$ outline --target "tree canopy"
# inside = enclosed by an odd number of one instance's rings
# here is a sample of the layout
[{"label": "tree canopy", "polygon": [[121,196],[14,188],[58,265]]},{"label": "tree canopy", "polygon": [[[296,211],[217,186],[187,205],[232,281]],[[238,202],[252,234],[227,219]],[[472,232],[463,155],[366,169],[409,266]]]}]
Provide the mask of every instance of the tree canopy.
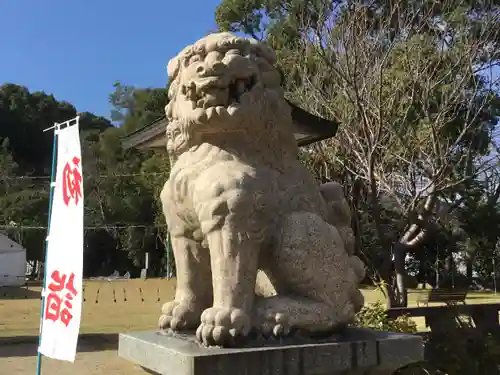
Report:
[{"label": "tree canopy", "polygon": [[[135,275],[144,264],[144,254],[149,251],[152,261],[151,267],[160,273],[165,252],[166,229],[159,205],[159,192],[168,175],[168,159],[161,154],[150,153],[140,153],[134,150],[123,151],[120,138],[127,132],[146,125],[161,114],[165,104],[164,89],[152,89],[138,90],[117,85],[109,98],[116,109],[123,111],[117,128],[107,119],[88,113],[79,113],[82,148],[85,200],[85,252],[84,271],[87,276],[111,274],[115,269],[123,273],[128,271]],[[69,103],[56,101],[53,96],[40,92],[30,92],[27,88],[12,84],[4,84],[0,90],[0,229],[27,247],[29,260],[43,260],[47,221],[48,201],[53,134],[41,131],[56,122],[63,122],[75,117],[78,111]],[[127,90],[131,90],[130,101],[126,101]]]},{"label": "tree canopy", "polygon": [[[311,147],[301,155],[321,181],[335,179],[343,181],[355,213],[353,224],[358,236],[358,250],[367,262],[376,281],[386,286],[392,304],[406,304],[405,278],[409,259],[428,264],[438,257],[452,259],[465,241],[457,233],[467,233],[469,244],[480,242],[482,251],[494,251],[497,237],[493,233],[498,221],[487,230],[479,221],[470,222],[474,209],[491,216],[498,209],[497,182],[490,186],[498,164],[496,131],[500,110],[498,67],[500,56],[500,9],[489,2],[472,2],[457,0],[388,2],[384,1],[280,0],[223,0],[215,13],[220,30],[238,31],[265,41],[277,51],[280,69],[284,72],[286,95],[312,112],[341,122],[336,138]],[[444,240],[447,246],[439,252],[435,245]],[[436,269],[427,273],[427,282],[433,272],[441,272]],[[490,180],[489,188],[482,182]]]}]

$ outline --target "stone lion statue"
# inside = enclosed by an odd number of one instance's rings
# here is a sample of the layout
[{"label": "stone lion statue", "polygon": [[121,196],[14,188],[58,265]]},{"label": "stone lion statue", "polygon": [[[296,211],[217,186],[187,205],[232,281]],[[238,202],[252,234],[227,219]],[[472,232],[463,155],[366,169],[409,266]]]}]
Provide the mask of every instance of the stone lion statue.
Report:
[{"label": "stone lion statue", "polygon": [[363,304],[363,297],[357,287],[364,276],[364,264],[353,254],[353,237],[350,227],[349,208],[339,184],[330,183],[319,186],[298,159],[298,148],[293,133],[290,107],[285,100],[274,52],[263,43],[226,33],[215,33],[207,36],[186,48],[167,65],[171,83],[166,113],[169,123],[167,130],[167,148],[172,159],[171,174],[161,193],[162,205],[171,236],[177,271],[177,286],[174,300],[163,304],[159,325],[162,330],[196,330],[197,338],[206,345],[232,345],[256,330],[265,336],[283,336],[297,330],[310,333],[329,332],[350,322]]}]

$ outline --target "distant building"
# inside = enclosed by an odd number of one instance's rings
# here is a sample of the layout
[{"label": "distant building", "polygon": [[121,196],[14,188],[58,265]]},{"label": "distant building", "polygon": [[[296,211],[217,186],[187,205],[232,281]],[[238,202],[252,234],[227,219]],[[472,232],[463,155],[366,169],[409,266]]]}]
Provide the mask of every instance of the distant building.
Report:
[{"label": "distant building", "polygon": [[[304,110],[292,103],[288,101],[288,103],[291,107],[292,116],[294,127],[294,134],[299,146],[303,146],[335,136],[339,123],[335,121],[331,121],[314,115]],[[122,143],[124,149],[136,148],[140,150],[155,149],[165,149],[166,141],[166,128],[168,123],[166,117],[161,117],[152,123],[145,126],[130,134],[123,138]]]},{"label": "distant building", "polygon": [[12,240],[4,234],[0,234],[0,286],[20,286],[25,284],[26,280],[26,250],[23,246]]}]

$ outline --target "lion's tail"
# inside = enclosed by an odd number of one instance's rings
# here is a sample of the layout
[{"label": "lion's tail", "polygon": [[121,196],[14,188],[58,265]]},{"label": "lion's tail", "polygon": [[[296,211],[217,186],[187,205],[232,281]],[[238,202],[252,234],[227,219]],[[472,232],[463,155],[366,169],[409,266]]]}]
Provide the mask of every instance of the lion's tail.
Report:
[{"label": "lion's tail", "polygon": [[343,189],[341,185],[335,182],[329,182],[327,183],[321,184],[319,188],[324,200],[328,207],[328,211],[327,222],[331,225],[336,227],[340,234],[347,252],[351,255],[354,253],[354,234],[351,225],[351,213],[349,205],[344,195]]}]

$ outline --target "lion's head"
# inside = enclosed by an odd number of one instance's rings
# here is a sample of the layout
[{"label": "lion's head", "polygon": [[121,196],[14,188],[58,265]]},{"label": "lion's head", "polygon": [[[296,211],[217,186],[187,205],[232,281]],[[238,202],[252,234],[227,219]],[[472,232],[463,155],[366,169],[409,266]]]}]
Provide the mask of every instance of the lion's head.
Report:
[{"label": "lion's head", "polygon": [[[244,137],[250,142],[265,139],[263,146],[267,143],[275,147],[277,143],[287,143],[294,142],[291,126],[290,110],[284,99],[280,72],[275,68],[276,58],[274,51],[264,44],[252,39],[242,38],[229,33],[216,33],[207,36],[187,47],[168,63],[168,72],[171,84],[169,90],[169,103],[166,107],[166,114],[170,124],[167,131],[172,141],[178,134],[183,137],[182,147],[174,151],[182,153],[187,145],[196,145],[212,136],[241,136],[245,133]],[[171,143],[171,147],[175,146],[176,142]]]}]

